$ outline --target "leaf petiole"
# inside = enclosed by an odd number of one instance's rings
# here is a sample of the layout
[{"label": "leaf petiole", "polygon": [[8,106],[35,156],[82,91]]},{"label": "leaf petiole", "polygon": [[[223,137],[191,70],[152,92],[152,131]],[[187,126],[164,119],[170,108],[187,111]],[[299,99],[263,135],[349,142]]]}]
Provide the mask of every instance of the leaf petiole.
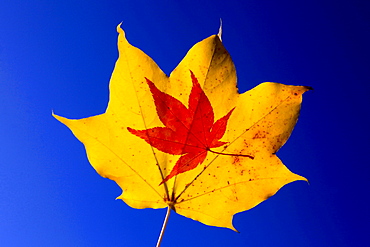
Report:
[{"label": "leaf petiole", "polygon": [[236,156],[247,157],[253,160],[254,158],[254,157],[250,155],[238,154],[233,154],[225,153],[214,151],[210,149],[206,150],[209,151],[209,152],[221,155]]},{"label": "leaf petiole", "polygon": [[164,232],[166,228],[170,214],[171,209],[170,205],[169,207],[168,205],[166,215],[164,220],[160,234],[157,242],[156,247],[160,247],[161,242],[164,234]]}]

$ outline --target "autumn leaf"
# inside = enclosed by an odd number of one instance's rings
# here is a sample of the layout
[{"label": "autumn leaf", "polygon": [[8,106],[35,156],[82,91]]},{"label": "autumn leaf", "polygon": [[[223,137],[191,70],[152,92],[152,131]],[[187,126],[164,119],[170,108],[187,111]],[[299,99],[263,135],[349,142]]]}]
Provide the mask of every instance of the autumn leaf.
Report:
[{"label": "autumn leaf", "polygon": [[183,155],[177,161],[170,174],[165,177],[161,184],[165,182],[172,177],[195,168],[205,160],[208,151],[213,152],[211,148],[219,147],[227,143],[218,140],[224,135],[227,122],[231,114],[234,109],[214,123],[214,113],[210,102],[200,86],[194,74],[190,70],[193,86],[189,98],[189,107],[188,109],[178,100],[158,90],[151,80],[146,79],[153,96],[159,118],[166,127],[159,127],[143,130],[135,130],[129,127],[128,130],[133,134],[143,139],[152,146],[165,153],[176,155]]},{"label": "autumn leaf", "polygon": [[306,179],[289,171],[275,154],[288,139],[297,121],[303,93],[311,88],[300,86],[290,86],[277,83],[266,82],[242,94],[238,93],[236,85],[236,71],[230,56],[224,47],[218,35],[214,35],[194,45],[170,76],[165,75],[152,59],[140,50],[128,43],[120,26],[116,29],[119,33],[118,42],[119,55],[110,83],[110,99],[106,112],[100,115],[74,120],[53,115],[60,121],[70,128],[74,134],[85,146],[89,162],[101,176],[114,180],[122,189],[122,194],[118,197],[134,208],[171,208],[179,214],[209,225],[233,229],[232,220],[234,214],[250,209],[275,194],[281,187],[293,181]]}]

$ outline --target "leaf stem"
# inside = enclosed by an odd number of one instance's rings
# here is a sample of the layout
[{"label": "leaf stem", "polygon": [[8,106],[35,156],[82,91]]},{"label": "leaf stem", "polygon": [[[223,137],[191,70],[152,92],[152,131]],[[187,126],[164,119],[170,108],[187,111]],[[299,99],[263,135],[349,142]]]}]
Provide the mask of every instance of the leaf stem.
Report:
[{"label": "leaf stem", "polygon": [[171,208],[172,207],[168,206],[166,214],[162,227],[161,232],[158,239],[156,246],[156,247],[160,247],[161,242],[164,234],[164,232],[166,228],[170,214]]},{"label": "leaf stem", "polygon": [[254,159],[254,157],[250,155],[238,154],[233,154],[225,153],[214,151],[210,149],[207,150],[213,153],[221,155],[236,156],[247,157],[251,159]]}]

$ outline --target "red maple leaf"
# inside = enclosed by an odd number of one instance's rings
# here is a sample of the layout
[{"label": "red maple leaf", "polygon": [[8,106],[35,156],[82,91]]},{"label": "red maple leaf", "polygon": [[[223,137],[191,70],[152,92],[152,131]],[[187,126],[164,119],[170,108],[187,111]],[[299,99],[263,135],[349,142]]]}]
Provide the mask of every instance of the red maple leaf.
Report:
[{"label": "red maple leaf", "polygon": [[161,184],[167,181],[171,178],[181,173],[194,169],[205,160],[208,151],[218,153],[210,149],[223,146],[226,142],[219,141],[225,133],[227,122],[234,109],[230,110],[225,116],[214,122],[214,111],[208,98],[205,94],[192,71],[190,71],[193,85],[189,97],[188,108],[175,98],[159,90],[150,79],[145,78],[152,94],[159,118],[166,127],[157,127],[144,130],[136,130],[128,127],[129,132],[143,139],[149,144],[159,150],[166,153],[176,155],[182,155],[178,160],[174,167],[168,176],[164,178]]}]

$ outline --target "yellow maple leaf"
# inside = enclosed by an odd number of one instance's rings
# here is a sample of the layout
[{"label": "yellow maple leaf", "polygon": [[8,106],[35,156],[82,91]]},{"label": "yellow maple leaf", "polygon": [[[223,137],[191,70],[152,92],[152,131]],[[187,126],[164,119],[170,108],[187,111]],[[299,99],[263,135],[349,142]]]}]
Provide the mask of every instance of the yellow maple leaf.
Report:
[{"label": "yellow maple leaf", "polygon": [[208,225],[233,229],[232,219],[234,214],[250,209],[276,193],[282,186],[293,181],[306,179],[289,171],[275,154],[288,139],[297,121],[303,94],[310,87],[298,86],[290,86],[277,83],[266,82],[242,94],[237,93],[235,68],[230,56],[224,47],[218,35],[213,35],[194,45],[170,76],[166,76],[152,59],[127,41],[123,30],[117,26],[119,55],[110,83],[110,99],[106,112],[100,115],[74,120],[54,115],[60,122],[64,123],[85,146],[88,158],[91,164],[100,175],[115,181],[124,190],[118,198],[135,208],[170,208],[180,214]]}]

